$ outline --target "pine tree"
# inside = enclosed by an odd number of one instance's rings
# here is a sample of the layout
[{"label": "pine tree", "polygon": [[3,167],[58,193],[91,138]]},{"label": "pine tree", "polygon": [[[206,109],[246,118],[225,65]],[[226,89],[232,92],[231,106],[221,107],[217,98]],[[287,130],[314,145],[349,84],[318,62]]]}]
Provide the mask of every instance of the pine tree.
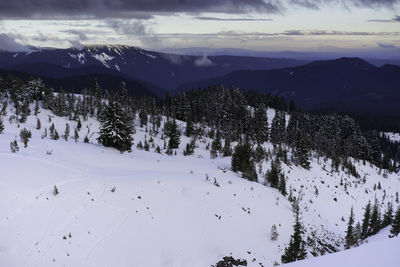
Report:
[{"label": "pine tree", "polygon": [[373,206],[370,220],[369,227],[369,231],[370,235],[372,235],[378,233],[381,228],[381,224],[379,207],[376,199],[375,202]]},{"label": "pine tree", "polygon": [[79,134],[77,129],[75,127],[74,134],[74,138],[75,142],[78,142],[79,138]]},{"label": "pine tree", "polygon": [[145,109],[143,108],[142,108],[139,113],[140,125],[140,127],[142,127],[146,125],[147,125],[148,121],[148,115]]},{"label": "pine tree", "polygon": [[296,163],[306,169],[309,169],[310,167],[309,157],[309,153],[305,139],[303,135],[303,133],[302,135],[299,129],[298,131],[297,138],[294,151],[294,155]]},{"label": "pine tree", "polygon": [[77,127],[77,129],[79,132],[82,126],[82,124],[80,118],[78,118]]},{"label": "pine tree", "polygon": [[251,181],[257,181],[257,174],[255,168],[254,163],[251,158],[252,150],[247,137],[245,142],[240,142],[235,148],[231,161],[231,167],[234,172],[241,171],[244,178],[246,178]]},{"label": "pine tree", "polygon": [[285,176],[281,173],[280,176],[279,186],[278,189],[283,196],[286,196],[287,195],[286,184]]},{"label": "pine tree", "polygon": [[390,231],[393,236],[398,236],[400,232],[400,206],[399,206],[394,217],[392,225],[391,231]]},{"label": "pine tree", "polygon": [[280,164],[279,158],[276,156],[274,160],[271,164],[271,168],[268,172],[267,170],[266,176],[267,180],[271,187],[276,188],[278,189],[279,185],[281,169]]},{"label": "pine tree", "polygon": [[371,213],[371,205],[369,201],[365,209],[364,216],[362,224],[361,237],[363,239],[367,238],[369,235],[369,229]]},{"label": "pine tree", "polygon": [[35,102],[34,115],[37,116],[40,112],[39,106],[39,102],[37,99]]},{"label": "pine tree", "polygon": [[383,217],[382,224],[382,228],[391,225],[393,220],[393,206],[391,202],[388,202],[387,204],[387,208],[385,213]]},{"label": "pine tree", "polygon": [[37,120],[36,129],[39,130],[41,129],[41,122],[39,118],[37,118]]},{"label": "pine tree", "polygon": [[258,143],[261,144],[269,139],[268,138],[268,120],[266,114],[266,109],[264,104],[263,103],[258,106],[255,112],[255,124],[256,138]]},{"label": "pine tree", "polygon": [[212,143],[211,146],[210,154],[211,158],[216,158],[218,153],[218,151],[220,151],[222,147],[220,134],[218,130],[215,137],[215,138]]},{"label": "pine tree", "polygon": [[12,153],[15,153],[19,151],[19,147],[18,144],[16,140],[15,140],[11,142],[10,143],[10,149]]},{"label": "pine tree", "polygon": [[4,125],[2,116],[0,114],[0,133],[1,135],[4,131],[5,127]]},{"label": "pine tree", "polygon": [[66,127],[64,132],[63,137],[65,140],[66,141],[68,141],[68,138],[70,134],[70,127],[68,123],[66,123]]},{"label": "pine tree", "polygon": [[346,242],[345,245],[345,249],[348,249],[356,243],[355,241],[353,225],[354,223],[354,218],[353,207],[351,207],[351,212],[349,218],[348,225],[346,233],[346,239],[345,237]]},{"label": "pine tree", "polygon": [[295,204],[294,209],[295,207],[295,225],[293,226],[294,230],[294,232],[291,237],[288,247],[285,248],[284,253],[281,258],[282,263],[288,263],[293,262],[299,260],[305,259],[307,255],[307,253],[305,249],[305,243],[302,238],[302,226],[300,220],[299,208],[298,204]]},{"label": "pine tree", "polygon": [[275,224],[273,224],[271,228],[270,234],[270,238],[272,241],[276,241],[278,239],[279,235],[278,230],[277,232],[277,228]]},{"label": "pine tree", "polygon": [[[103,111],[100,121],[100,128],[98,140],[101,144],[107,147],[112,147],[118,149],[122,153],[126,151],[131,151],[132,141],[133,140],[131,135],[134,133],[134,128],[132,119],[126,111],[122,107],[120,103],[115,101],[110,101]],[[87,135],[85,138],[87,139]]]},{"label": "pine tree", "polygon": [[186,129],[185,133],[187,137],[189,137],[193,135],[194,133],[194,127],[193,122],[190,117],[188,119],[187,117],[186,124]]},{"label": "pine tree", "polygon": [[180,140],[180,135],[176,122],[175,118],[168,126],[167,136],[169,137],[168,148],[170,150],[179,148]]},{"label": "pine tree", "polygon": [[227,138],[226,136],[224,145],[223,150],[223,157],[227,157],[232,155],[232,149],[230,144],[230,140],[228,136]]},{"label": "pine tree", "polygon": [[22,142],[23,142],[25,149],[28,145],[29,140],[32,136],[31,132],[25,128],[24,128],[20,131],[20,136]]}]

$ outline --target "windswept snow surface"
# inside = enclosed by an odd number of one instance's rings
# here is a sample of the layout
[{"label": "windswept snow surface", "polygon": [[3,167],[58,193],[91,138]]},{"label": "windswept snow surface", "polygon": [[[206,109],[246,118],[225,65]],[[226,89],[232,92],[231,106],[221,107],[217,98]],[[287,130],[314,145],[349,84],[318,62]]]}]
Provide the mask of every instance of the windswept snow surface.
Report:
[{"label": "windswept snow surface", "polygon": [[[280,257],[292,234],[293,217],[290,202],[276,190],[263,185],[263,174],[259,175],[259,183],[249,182],[230,170],[231,157],[211,159],[206,146],[211,140],[205,137],[197,141],[197,147],[193,156],[183,157],[183,150],[190,139],[183,136],[176,156],[155,153],[152,146],[149,152],[136,149],[136,144],[150,138],[149,133],[136,122],[133,152],[121,154],[116,150],[100,146],[96,140],[99,124],[95,119],[82,120],[83,126],[79,133],[80,139],[76,144],[71,137],[66,141],[61,138],[66,123],[70,123],[72,135],[77,123],[54,115],[47,110],[41,109],[39,116],[43,128],[36,130],[36,116],[30,115],[27,122],[19,126],[4,119],[5,131],[0,137],[0,266],[85,266],[164,266],[201,267],[214,265],[225,256],[246,259],[249,266],[273,266],[274,262],[280,262]],[[364,206],[370,200],[378,199],[381,203],[394,202],[396,192],[400,192],[400,175],[383,173],[369,163],[353,162],[362,178],[354,177],[341,170],[332,173],[330,160],[313,158],[310,171],[297,166],[281,164],[287,179],[287,190],[293,189],[293,195],[301,199],[300,207],[306,236],[310,236],[337,249],[341,249],[350,207],[354,207],[357,222],[361,220]],[[45,128],[49,128],[53,122],[60,135],[60,140],[54,141],[47,137],[41,138]],[[19,132],[24,126],[32,131],[32,137],[26,149],[20,141]],[[277,226],[279,237],[277,241],[270,241],[270,230],[273,223]],[[15,139],[19,142],[20,152],[10,153],[10,142]],[[271,159],[256,167],[263,173],[270,168]],[[154,138],[156,146],[164,147],[160,132]],[[268,110],[268,121],[272,120],[273,110]],[[87,144],[82,141],[87,134],[91,143]],[[59,189],[59,195],[53,195],[54,185]],[[14,114],[10,103],[7,116]],[[265,149],[272,149],[272,145],[266,142]],[[178,121],[180,129],[184,130],[184,123]],[[379,182],[382,189],[374,189]],[[49,123],[49,114],[54,118]]]},{"label": "windswept snow surface", "polygon": [[[280,257],[281,247],[289,238],[293,221],[290,203],[282,197],[276,206],[277,192],[258,183],[250,183],[229,170],[230,162],[229,158],[210,160],[208,152],[202,151],[192,157],[160,155],[156,153],[135,150],[131,153],[121,154],[117,151],[94,144],[61,140],[40,139],[43,131],[34,129],[36,119],[32,115],[25,126],[32,131],[32,138],[27,148],[20,143],[20,152],[10,153],[9,143],[18,135],[20,129],[6,121],[6,132],[0,135],[0,159],[2,172],[0,180],[0,266],[191,266],[210,266],[231,253],[235,257],[248,259],[250,266],[270,265]],[[272,224],[276,224],[281,235],[277,242],[270,242],[270,231]],[[93,119],[85,122],[80,134],[82,140],[89,126],[97,131],[98,125]],[[61,135],[67,119],[56,117],[52,120]],[[49,127],[47,112],[43,109],[40,115],[43,127]],[[135,139],[143,141],[145,132],[138,127]],[[59,189],[59,195],[53,195],[54,184]],[[69,122],[73,130],[77,122]],[[214,185],[214,176],[220,186]],[[210,180],[206,182],[206,174]]]},{"label": "windswept snow surface", "polygon": [[349,250],[341,251],[337,253],[327,255],[296,262],[282,266],[289,267],[400,267],[400,236],[388,240],[389,228],[385,229],[375,236],[369,239],[368,243],[365,243],[359,247],[354,248]]}]

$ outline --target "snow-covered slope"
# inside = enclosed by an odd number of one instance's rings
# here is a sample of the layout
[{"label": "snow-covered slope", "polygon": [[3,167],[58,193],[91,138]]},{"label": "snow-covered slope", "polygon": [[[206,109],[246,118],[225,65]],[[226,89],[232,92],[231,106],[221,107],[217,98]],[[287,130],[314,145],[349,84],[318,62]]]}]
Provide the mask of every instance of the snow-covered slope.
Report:
[{"label": "snow-covered slope", "polygon": [[[249,266],[270,266],[279,261],[292,232],[293,218],[290,202],[276,190],[264,185],[260,174],[259,183],[249,182],[230,170],[230,157],[211,159],[206,148],[211,139],[205,138],[198,140],[194,156],[183,157],[183,149],[190,140],[183,136],[176,156],[155,153],[152,147],[149,152],[136,149],[136,143],[150,138],[149,134],[136,123],[135,145],[132,153],[121,154],[115,150],[100,146],[96,140],[99,124],[94,118],[83,121],[79,142],[41,138],[43,131],[53,123],[61,136],[67,122],[71,125],[72,134],[77,122],[55,116],[42,108],[39,116],[43,128],[36,130],[36,116],[30,115],[26,124],[16,125],[5,120],[5,132],[0,135],[0,160],[1,164],[0,193],[0,266],[211,266],[227,255],[247,260]],[[331,172],[330,162],[314,158],[310,170],[282,164],[287,180],[287,189],[292,188],[294,195],[302,197],[301,206],[302,220],[306,229],[306,235],[320,241],[309,247],[309,251],[332,250],[341,249],[346,226],[343,215],[346,221],[352,205],[356,213],[356,221],[361,220],[362,208],[369,200],[373,201],[375,197],[381,202],[395,201],[395,193],[400,191],[399,175],[382,173],[372,165],[354,162],[362,178],[351,177],[345,171]],[[25,149],[19,139],[19,132],[24,126],[32,132],[32,138]],[[279,239],[271,242],[270,231],[272,224],[278,227]],[[10,153],[10,141],[19,140],[20,152]],[[256,167],[264,173],[270,167],[270,161]],[[153,137],[155,145],[163,146],[160,133]],[[86,134],[92,143],[87,144],[82,141]],[[59,194],[53,195],[54,185],[58,188]],[[382,190],[373,189],[380,182]],[[271,144],[267,143],[264,148],[272,149]],[[8,114],[14,114],[9,106]],[[275,113],[269,109],[269,116]],[[179,123],[182,130],[184,123]]]},{"label": "snow-covered slope", "polygon": [[400,242],[400,237],[389,239],[387,237],[389,233],[388,229],[384,229],[378,234],[372,238],[369,239],[369,242],[359,247],[349,250],[347,250],[336,253],[314,258],[296,262],[284,266],[290,267],[365,267],[375,267],[379,266],[390,267],[398,267],[400,264],[399,254]]}]

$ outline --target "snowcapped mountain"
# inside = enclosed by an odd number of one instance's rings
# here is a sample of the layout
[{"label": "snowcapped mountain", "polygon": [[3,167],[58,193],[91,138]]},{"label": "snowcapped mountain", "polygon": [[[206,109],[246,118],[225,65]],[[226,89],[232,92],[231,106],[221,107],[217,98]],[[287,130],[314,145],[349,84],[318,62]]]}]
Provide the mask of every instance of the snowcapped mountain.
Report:
[{"label": "snowcapped mountain", "polygon": [[[174,90],[181,84],[189,81],[207,79],[213,77],[224,75],[232,71],[242,69],[270,69],[301,65],[305,63],[305,61],[287,59],[271,58],[240,57],[234,56],[189,56],[149,51],[140,48],[121,45],[114,45],[112,46],[86,46],[81,49],[69,48],[71,49],[38,49],[27,52],[18,53],[6,52],[0,52],[0,68],[4,69],[21,71],[34,74],[39,74],[40,68],[35,64],[45,63],[69,69],[81,68],[89,66],[99,66],[115,72],[120,73],[135,79],[146,81],[166,90]],[[51,73],[41,73],[54,78],[60,75],[56,72]]]},{"label": "snowcapped mountain", "polygon": [[[267,159],[258,164],[259,182],[250,182],[231,170],[231,157],[210,158],[209,145],[213,139],[203,136],[198,140],[194,155],[183,156],[184,147],[191,140],[183,134],[176,155],[167,156],[163,148],[159,154],[155,152],[157,146],[164,148],[163,132],[149,132],[152,126],[150,121],[141,126],[139,115],[135,117],[134,145],[132,153],[120,153],[97,143],[99,124],[95,117],[81,118],[82,126],[76,143],[69,134],[66,139],[53,140],[43,133],[53,124],[61,134],[68,123],[72,129],[78,128],[78,123],[55,115],[40,105],[40,112],[37,117],[31,114],[24,123],[16,123],[13,104],[7,106],[8,119],[4,119],[5,130],[0,136],[0,158],[2,174],[0,180],[0,264],[7,266],[213,266],[225,256],[246,260],[249,266],[272,266],[278,262],[289,241],[294,221],[291,202],[277,190],[265,184],[263,173],[270,168],[272,159]],[[332,160],[312,154],[309,171],[297,165],[281,163],[288,191],[300,201],[300,208],[309,257],[342,250],[350,207],[354,208],[356,221],[361,221],[364,206],[370,201],[377,200],[384,208],[389,201],[396,205],[396,193],[400,192],[400,175],[384,171],[369,163],[350,159],[361,177],[355,177],[345,169],[334,170]],[[354,260],[364,257],[363,252],[369,253],[373,248],[394,260],[399,238],[361,246],[354,254]],[[25,149],[18,136],[24,127],[33,134]],[[10,153],[10,142],[16,139],[20,147],[17,153]],[[269,108],[266,115],[270,126],[276,114],[274,109]],[[271,240],[271,225],[277,226],[278,240]],[[138,143],[149,143],[149,151],[137,148]],[[273,150],[273,145],[268,141],[262,145],[267,152]],[[184,134],[186,124],[178,120],[178,129]],[[331,257],[349,257],[351,250]],[[309,266],[307,261],[293,266]],[[161,129],[167,119],[162,116]],[[384,251],[386,244],[393,249]],[[315,262],[326,262],[327,257]],[[39,118],[41,126],[36,126]],[[86,136],[89,143],[83,142]]]}]

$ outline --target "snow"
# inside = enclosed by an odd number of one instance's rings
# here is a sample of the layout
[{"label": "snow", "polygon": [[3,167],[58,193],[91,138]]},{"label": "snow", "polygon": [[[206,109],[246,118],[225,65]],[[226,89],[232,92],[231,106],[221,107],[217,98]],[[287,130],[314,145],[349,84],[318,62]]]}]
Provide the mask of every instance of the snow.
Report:
[{"label": "snow", "polygon": [[116,64],[114,65],[117,70],[120,71],[120,68],[118,64]]},{"label": "snow", "polygon": [[84,52],[81,52],[77,54],[67,53],[71,56],[70,57],[75,59],[81,64],[85,64],[86,61],[85,54]]},{"label": "snow", "polygon": [[400,236],[390,239],[387,238],[387,229],[386,229],[380,233],[367,243],[364,244],[359,247],[315,258],[308,259],[284,265],[282,266],[293,267],[340,267],[375,267],[379,266],[390,267],[398,267],[400,264],[399,250],[400,246]]},{"label": "snow", "polygon": [[154,59],[158,58],[154,55],[148,53],[142,52],[144,51],[140,51],[138,52],[144,55],[153,59]]},{"label": "snow", "polygon": [[[0,135],[0,160],[2,168],[0,183],[0,266],[197,266],[211,266],[227,255],[247,260],[249,266],[271,266],[279,261],[292,233],[293,218],[290,202],[276,190],[262,184],[263,178],[259,176],[260,183],[249,182],[230,170],[231,157],[211,159],[206,148],[211,139],[205,138],[198,140],[195,155],[188,157],[183,156],[183,149],[190,140],[183,135],[176,157],[155,153],[152,147],[149,152],[136,149],[136,144],[149,138],[149,133],[139,126],[137,117],[133,152],[121,154],[113,149],[103,147],[96,142],[99,123],[94,119],[82,120],[79,142],[59,140],[41,139],[42,132],[53,123],[61,136],[67,122],[71,125],[71,134],[77,123],[64,118],[55,116],[47,110],[42,109],[39,115],[42,125],[42,130],[36,130],[36,116],[30,115],[26,123],[19,126],[4,119],[5,132]],[[330,160],[313,158],[310,170],[282,163],[282,168],[287,178],[287,189],[292,188],[295,196],[301,195],[301,213],[306,235],[315,234],[317,238],[341,250],[350,208],[354,207],[356,222],[361,220],[364,206],[370,200],[378,199],[381,203],[394,202],[395,192],[400,192],[400,176],[393,174],[385,174],[369,163],[353,162],[362,178],[353,177],[342,171],[332,173]],[[387,233],[376,240],[372,240],[358,248],[310,260],[310,266],[320,260],[327,263],[317,265],[329,267],[333,259],[350,261],[349,257],[358,258],[365,253],[371,255],[369,247],[376,249],[375,255],[384,255],[390,263],[396,262],[394,248],[399,245],[399,239],[387,239]],[[32,137],[26,149],[19,140],[19,132],[24,127],[32,131]],[[279,236],[277,241],[270,241],[270,229],[273,224],[277,225]],[[15,139],[19,142],[20,152],[10,153],[9,143]],[[270,166],[271,160],[255,167],[264,173]],[[269,126],[275,113],[274,109],[267,109]],[[156,145],[163,146],[160,133],[154,137]],[[91,143],[85,144],[82,140],[88,132]],[[7,111],[9,115],[14,114],[10,103]],[[179,128],[183,131],[185,123],[178,121]],[[264,148],[272,150],[271,143],[265,143]],[[55,184],[60,193],[55,196],[53,192]],[[372,189],[380,182],[383,189]],[[48,119],[49,115],[54,116],[51,123]],[[214,177],[220,186],[214,185]],[[316,196],[315,187],[320,192]]]},{"label": "snow", "polygon": [[386,136],[393,142],[400,142],[400,133],[388,132],[384,132],[386,133],[382,133]]},{"label": "snow", "polygon": [[106,54],[107,53],[103,52],[99,54],[93,54],[90,56],[96,59],[102,63],[105,67],[110,68],[110,64],[109,66],[108,61],[112,60],[113,58],[114,60],[114,57]]}]

